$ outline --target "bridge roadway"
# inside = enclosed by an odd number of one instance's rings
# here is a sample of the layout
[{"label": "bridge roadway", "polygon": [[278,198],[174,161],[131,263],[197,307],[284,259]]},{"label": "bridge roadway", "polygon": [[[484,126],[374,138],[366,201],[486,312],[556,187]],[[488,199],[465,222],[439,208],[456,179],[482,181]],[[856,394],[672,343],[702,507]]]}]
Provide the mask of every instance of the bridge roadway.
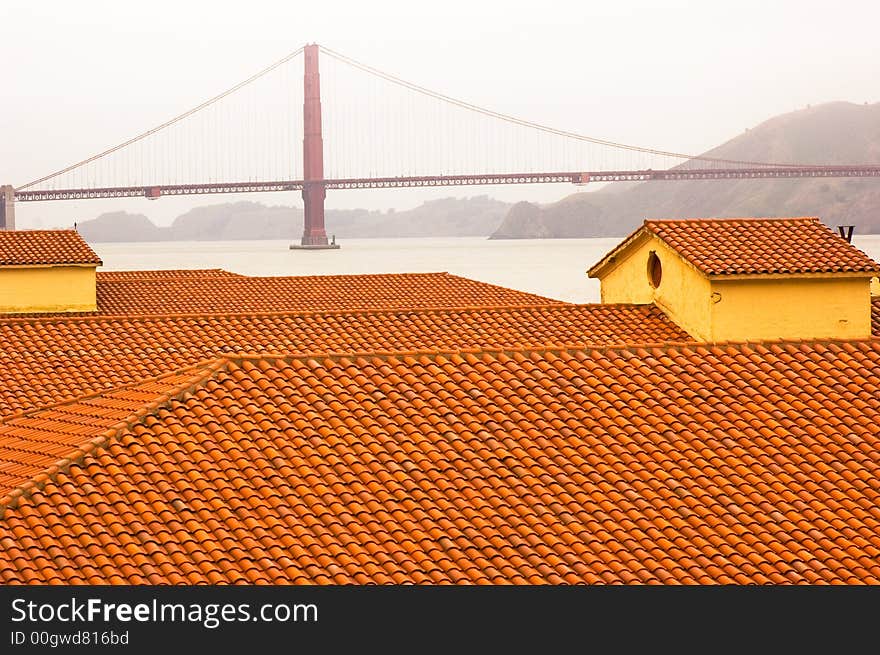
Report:
[{"label": "bridge roadway", "polygon": [[185,195],[290,191],[301,191],[308,185],[322,186],[326,189],[354,189],[432,187],[550,183],[586,184],[590,182],[710,180],[727,179],[778,179],[787,178],[880,177],[880,165],[862,165],[858,166],[799,166],[736,168],[688,168],[577,172],[533,173],[515,173],[463,175],[411,176],[314,180],[309,182],[300,180],[224,182],[176,185],[125,186],[121,187],[35,190],[30,189],[14,191],[14,199],[19,202],[130,197],[158,198],[164,195],[178,196]]}]

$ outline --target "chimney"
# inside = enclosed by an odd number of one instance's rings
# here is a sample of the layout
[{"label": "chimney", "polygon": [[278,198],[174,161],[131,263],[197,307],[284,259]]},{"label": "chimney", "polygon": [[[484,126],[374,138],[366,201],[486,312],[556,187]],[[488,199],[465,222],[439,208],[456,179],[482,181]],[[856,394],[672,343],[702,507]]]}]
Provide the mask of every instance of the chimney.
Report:
[{"label": "chimney", "polygon": [[849,243],[851,243],[854,229],[854,225],[839,225],[837,227],[840,237],[844,239]]}]

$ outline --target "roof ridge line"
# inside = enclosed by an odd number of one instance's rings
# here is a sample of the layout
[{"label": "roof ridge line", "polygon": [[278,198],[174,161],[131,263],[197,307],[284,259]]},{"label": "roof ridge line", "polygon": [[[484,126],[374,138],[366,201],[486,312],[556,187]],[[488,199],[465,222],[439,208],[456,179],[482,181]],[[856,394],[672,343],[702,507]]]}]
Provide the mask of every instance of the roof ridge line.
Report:
[{"label": "roof ridge line", "polygon": [[[386,273],[356,273],[313,275],[248,275],[235,273],[228,277],[218,275],[219,279],[240,281],[245,280],[280,279],[332,279],[360,277],[398,277],[402,276],[413,277],[452,276],[448,271],[434,271],[432,272]],[[168,271],[181,270],[181,271],[194,270],[226,270],[224,269],[155,269]],[[113,281],[113,283],[125,283],[136,281],[135,279],[121,279]],[[147,281],[161,283],[167,280],[154,278]],[[197,278],[178,280],[182,282],[191,281],[196,282]],[[115,271],[106,271],[110,274]]]},{"label": "roof ridge line", "polygon": [[801,216],[794,216],[778,217],[768,216],[764,217],[756,216],[730,217],[704,217],[682,218],[644,218],[645,224],[650,223],[667,223],[690,222],[696,222],[751,221],[802,221],[806,220],[821,221],[820,217],[816,216],[803,215]]},{"label": "roof ridge line", "polygon": [[108,270],[102,270],[96,272],[106,274],[143,273],[180,272],[221,271],[235,275],[241,275],[219,267],[211,267],[209,268],[171,268],[149,269],[130,269]]},{"label": "roof ridge line", "polygon": [[196,364],[186,366],[156,375],[142,378],[137,381],[110,387],[96,392],[92,392],[64,400],[26,410],[0,418],[0,427],[12,420],[27,417],[32,415],[84,401],[111,393],[127,390],[169,377],[186,373],[190,371],[202,370],[218,360],[226,359],[222,356],[207,358]]},{"label": "roof ridge line", "polygon": [[157,394],[155,399],[145,404],[125,418],[108,427],[94,437],[86,440],[78,447],[74,448],[66,457],[59,458],[32,477],[0,497],[0,519],[4,518],[7,509],[14,509],[21,500],[44,488],[47,483],[56,479],[58,474],[67,471],[72,464],[80,463],[89,455],[108,447],[122,431],[140,422],[146,417],[171,401],[183,398],[195,388],[203,384],[229,365],[229,358],[218,357],[205,360],[201,363],[157,376],[147,378],[137,383],[121,385],[97,394],[88,394],[72,400],[21,413],[3,420],[0,425],[6,424],[10,419],[30,415],[55,408],[74,404],[119,390],[133,388],[168,377],[190,371],[199,372],[184,383],[172,387],[169,392]]},{"label": "roof ridge line", "polygon": [[14,231],[18,232],[33,233],[59,233],[57,232],[75,233],[79,234],[77,230],[70,228],[18,228]]},{"label": "roof ridge line", "polygon": [[30,316],[0,315],[0,324],[9,323],[44,323],[52,321],[73,321],[159,319],[235,317],[306,316],[331,315],[382,315],[418,312],[429,313],[454,312],[471,312],[493,310],[538,309],[608,305],[628,305],[632,303],[572,303],[547,299],[552,302],[530,304],[476,305],[421,307],[386,309],[375,308],[319,310],[283,310],[260,312],[239,311],[235,312],[208,312],[152,314],[101,314],[81,315],[77,313],[66,315],[59,313],[43,316]]},{"label": "roof ridge line", "polygon": [[677,346],[690,346],[703,345],[698,342],[658,342],[649,344],[640,343],[607,345],[598,346],[585,343],[554,344],[541,347],[468,348],[450,349],[433,349],[390,351],[379,350],[371,351],[287,353],[269,352],[250,352],[228,353],[227,357],[231,362],[238,363],[245,361],[258,361],[276,359],[288,362],[321,359],[329,359],[335,361],[343,359],[368,358],[384,360],[408,357],[425,357],[432,358],[468,355],[494,355],[540,353],[550,353],[623,350],[672,347]]},{"label": "roof ridge line", "polygon": [[281,353],[272,351],[227,353],[226,358],[233,363],[275,359],[289,362],[316,359],[328,359],[334,361],[343,359],[368,358],[384,360],[408,357],[426,357],[430,358],[485,354],[490,355],[545,353],[597,352],[601,353],[645,351],[656,350],[733,347],[738,349],[786,345],[819,344],[871,343],[880,341],[880,337],[874,336],[868,338],[838,339],[789,339],[769,341],[734,341],[712,342],[691,341],[637,342],[613,344],[599,344],[577,343],[549,345],[543,347],[467,348],[406,351],[372,351]]},{"label": "roof ridge line", "polygon": [[[164,280],[167,278],[157,278],[155,274],[166,273],[179,273],[190,274],[182,277],[189,279],[196,279],[207,277],[223,279],[232,278],[248,278],[249,276],[233,272],[219,267],[213,268],[179,269],[167,268],[169,269],[136,269],[114,270],[96,270],[97,275],[110,277],[117,276],[124,276],[112,282],[123,282],[139,280]],[[216,275],[217,272],[226,274],[224,275]],[[197,273],[204,273],[204,275],[194,275]],[[210,273],[215,275],[206,275]]]}]

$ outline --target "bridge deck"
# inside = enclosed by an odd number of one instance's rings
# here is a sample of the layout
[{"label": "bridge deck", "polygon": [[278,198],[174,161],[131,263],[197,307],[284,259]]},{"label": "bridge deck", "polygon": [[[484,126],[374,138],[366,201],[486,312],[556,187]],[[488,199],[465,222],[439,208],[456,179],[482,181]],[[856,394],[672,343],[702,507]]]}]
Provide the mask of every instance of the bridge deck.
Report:
[{"label": "bridge deck", "polygon": [[592,171],[588,172],[514,173],[463,175],[415,176],[325,179],[309,182],[297,180],[234,182],[179,185],[162,185],[40,190],[17,190],[14,199],[22,202],[35,201],[131,197],[143,197],[156,198],[162,195],[189,195],[283,191],[302,191],[308,184],[321,185],[326,189],[353,189],[491,185],[553,183],[585,184],[591,182],[636,181],[669,181],[692,180],[856,177],[880,177],[880,165],[856,166],[797,166],[742,168],[714,168],[692,169]]}]

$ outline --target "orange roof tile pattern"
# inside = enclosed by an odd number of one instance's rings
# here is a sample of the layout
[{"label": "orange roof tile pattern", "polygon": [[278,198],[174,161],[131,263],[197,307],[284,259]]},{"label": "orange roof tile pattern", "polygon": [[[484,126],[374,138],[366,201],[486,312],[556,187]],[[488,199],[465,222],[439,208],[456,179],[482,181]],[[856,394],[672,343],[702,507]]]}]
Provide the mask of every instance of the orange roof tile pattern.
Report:
[{"label": "orange roof tile pattern", "polygon": [[170,280],[152,279],[101,281],[96,288],[99,313],[106,315],[209,314],[237,312],[367,310],[376,309],[417,309],[439,307],[476,307],[550,304],[558,301],[444,273],[396,274],[278,277],[220,276]]},{"label": "orange roof tile pattern", "polygon": [[880,338],[880,298],[872,298],[871,311],[872,335]]},{"label": "orange roof tile pattern", "polygon": [[0,320],[0,417],[136,381],[221,355],[245,351],[275,353],[442,350],[484,347],[501,348],[681,342],[691,338],[653,305],[579,305],[557,304],[531,307],[374,312],[284,313],[241,315],[144,317],[140,318],[37,318]]},{"label": "orange roof tile pattern", "polygon": [[107,281],[156,280],[169,280],[210,277],[243,277],[239,274],[221,269],[165,269],[163,270],[136,270],[114,271],[97,271],[97,278],[98,282]]},{"label": "orange roof tile pattern", "polygon": [[0,266],[26,266],[49,265],[102,265],[98,256],[75,230],[12,230],[10,231],[0,231]]},{"label": "orange roof tile pattern", "polygon": [[157,408],[175,393],[190,387],[213,370],[207,364],[197,368],[168,374],[113,390],[11,417],[0,424],[0,506],[6,505],[10,499],[8,494],[14,490],[25,491],[40,483],[102,445],[119,430]]},{"label": "orange roof tile pattern", "polygon": [[880,272],[880,265],[814,217],[771,219],[704,219],[680,220],[645,220],[643,228],[654,234],[707,275],[729,275]]},{"label": "orange roof tile pattern", "polygon": [[507,352],[352,357],[238,358],[108,441],[106,445],[7,506],[0,527],[0,581],[16,583],[880,583],[880,386],[880,341]]}]

